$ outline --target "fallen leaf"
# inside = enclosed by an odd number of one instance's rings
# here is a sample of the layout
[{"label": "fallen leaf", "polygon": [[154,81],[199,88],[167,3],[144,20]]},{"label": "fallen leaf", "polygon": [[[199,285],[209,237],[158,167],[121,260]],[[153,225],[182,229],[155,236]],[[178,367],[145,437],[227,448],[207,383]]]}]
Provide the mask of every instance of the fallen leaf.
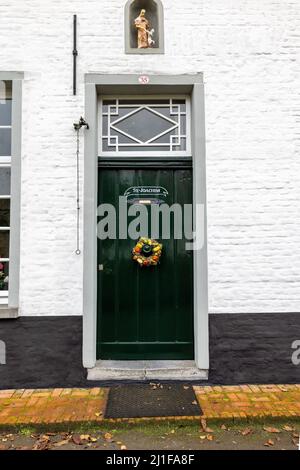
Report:
[{"label": "fallen leaf", "polygon": [[195,400],[191,403],[194,405],[198,405],[198,404],[197,400]]},{"label": "fallen leaf", "polygon": [[69,441],[67,440],[64,440],[60,441],[54,444],[55,447],[60,447],[69,443]]},{"label": "fallen leaf", "polygon": [[170,431],[170,434],[175,434],[175,430],[174,429]]},{"label": "fallen leaf", "polygon": [[270,439],[268,441],[264,443],[264,446],[270,447],[268,446],[274,446],[274,441]]},{"label": "fallen leaf", "polygon": [[214,439],[213,435],[210,434],[206,436],[206,438],[208,441],[212,441]]},{"label": "fallen leaf", "polygon": [[78,434],[74,434],[73,436],[72,434],[72,440],[74,444],[78,445],[82,445],[83,443],[79,435]]},{"label": "fallen leaf", "polygon": [[241,431],[241,434],[244,436],[246,436],[252,433],[253,432],[251,428],[245,428],[245,429]]},{"label": "fallen leaf", "polygon": [[120,450],[127,450],[127,449],[126,445],[122,445],[120,448]]},{"label": "fallen leaf", "polygon": [[80,439],[83,440],[88,440],[86,441],[90,440],[90,435],[82,435],[84,434],[80,435]]},{"label": "fallen leaf", "polygon": [[94,437],[90,437],[90,441],[93,442],[97,442],[98,440],[98,439]]},{"label": "fallen leaf", "polygon": [[49,448],[49,444],[50,444],[47,440],[43,439],[45,440],[38,440],[34,445],[32,449],[34,450],[38,450],[42,451],[50,449]]},{"label": "fallen leaf", "polygon": [[286,432],[291,432],[295,431],[295,428],[292,427],[288,425],[284,425],[286,426],[283,426],[283,430],[288,431]]},{"label": "fallen leaf", "polygon": [[190,389],[189,388],[189,386],[183,386],[184,390]]},{"label": "fallen leaf", "polygon": [[222,430],[227,430],[227,428],[225,424],[222,424],[221,427]]},{"label": "fallen leaf", "polygon": [[207,427],[207,423],[205,418],[201,418],[200,421],[203,431],[205,431],[206,427]]},{"label": "fallen leaf", "polygon": [[212,433],[214,432],[211,428],[210,429],[207,425],[206,419],[202,418],[200,420],[203,431],[208,433]]},{"label": "fallen leaf", "polygon": [[266,432],[273,433],[278,433],[282,432],[277,428],[273,427],[265,427],[263,428]]},{"label": "fallen leaf", "polygon": [[159,386],[161,384],[150,383],[150,388],[151,386],[152,390],[156,390]]},{"label": "fallen leaf", "polygon": [[95,415],[97,417],[101,416],[103,413],[104,412],[96,412]]},{"label": "fallen leaf", "polygon": [[113,438],[112,434],[107,432],[107,433],[104,434],[104,439],[108,441],[112,439]]},{"label": "fallen leaf", "polygon": [[206,435],[201,435],[199,437],[201,440],[205,440],[206,439]]}]

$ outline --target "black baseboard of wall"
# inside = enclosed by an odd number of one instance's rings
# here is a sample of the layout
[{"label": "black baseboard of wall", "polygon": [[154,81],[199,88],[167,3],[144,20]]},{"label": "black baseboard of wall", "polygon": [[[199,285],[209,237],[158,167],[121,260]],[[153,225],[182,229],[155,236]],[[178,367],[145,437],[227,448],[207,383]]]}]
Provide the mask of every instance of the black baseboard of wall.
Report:
[{"label": "black baseboard of wall", "polygon": [[245,313],[241,314],[220,314],[210,315],[210,366],[209,381],[218,384],[232,384],[255,383],[275,384],[284,383],[300,383],[300,365],[296,366],[292,362],[292,343],[296,340],[300,340],[300,313]]},{"label": "black baseboard of wall", "polygon": [[[300,340],[300,313],[258,313],[254,314],[210,314],[210,364],[209,381],[203,383],[227,385],[249,383],[300,383],[300,366],[293,365],[291,357],[293,352],[291,345],[296,340]],[[0,321],[0,339],[6,343],[6,364],[0,364],[0,389],[23,388],[80,387],[90,387],[98,385],[111,385],[107,383],[86,381],[86,372],[82,365],[82,317],[59,317],[22,317],[17,319]]]},{"label": "black baseboard of wall", "polygon": [[85,385],[86,372],[82,365],[82,321],[82,317],[61,317],[22,317],[12,320],[0,320],[0,339],[6,343],[6,365],[0,365],[0,389],[21,388],[71,387]]}]

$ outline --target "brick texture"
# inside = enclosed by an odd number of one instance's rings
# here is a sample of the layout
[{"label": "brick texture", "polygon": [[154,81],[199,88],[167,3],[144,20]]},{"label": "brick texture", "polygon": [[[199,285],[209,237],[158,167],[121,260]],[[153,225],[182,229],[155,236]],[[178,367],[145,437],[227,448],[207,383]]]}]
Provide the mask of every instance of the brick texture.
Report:
[{"label": "brick texture", "polygon": [[[0,391],[0,426],[12,424],[28,424],[33,423],[38,424],[84,422],[100,422],[104,420],[109,388],[93,388],[91,389],[56,389],[30,390],[30,397],[27,390],[6,390]],[[262,385],[251,386],[246,385],[238,386],[194,386],[195,394],[203,412],[203,418],[212,419],[229,419],[276,418],[280,417],[290,419],[300,417],[300,385],[277,385],[273,384],[268,386]],[[126,420],[133,422],[147,419],[147,418],[123,419],[109,420],[119,422]],[[199,420],[199,416],[192,416],[188,417],[174,417],[174,419],[191,419]],[[169,419],[163,416],[158,418],[148,418],[156,420]]]},{"label": "brick texture", "polygon": [[[209,268],[210,312],[279,312],[300,311],[300,237],[299,233],[300,161],[297,155],[299,148],[300,9],[298,0],[164,0],[165,14],[165,54],[149,56],[124,55],[123,14],[124,0],[74,0],[39,2],[35,0],[3,0],[0,5],[0,69],[25,71],[23,111],[22,171],[21,277],[20,310],[22,315],[78,315],[82,313],[82,258],[74,254],[76,238],[76,197],[75,136],[71,125],[84,111],[83,74],[87,72],[116,73],[168,73],[172,74],[204,72],[206,101]],[[72,97],[72,16],[76,12],[78,16],[78,96]]]},{"label": "brick texture", "polygon": [[200,405],[206,418],[242,418],[265,418],[284,417],[291,418],[300,416],[300,398],[299,385],[274,385],[259,385],[225,386],[203,387],[194,386],[194,390]]}]

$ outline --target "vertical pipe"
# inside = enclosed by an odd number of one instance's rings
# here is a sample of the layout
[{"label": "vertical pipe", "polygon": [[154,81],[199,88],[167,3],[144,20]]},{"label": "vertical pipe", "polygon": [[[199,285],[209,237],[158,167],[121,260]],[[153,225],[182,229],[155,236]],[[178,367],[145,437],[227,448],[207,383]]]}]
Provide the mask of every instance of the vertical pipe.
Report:
[{"label": "vertical pipe", "polygon": [[77,57],[78,53],[77,48],[77,15],[74,14],[73,17],[73,94],[75,97],[77,90],[77,75],[76,77],[77,69]]}]

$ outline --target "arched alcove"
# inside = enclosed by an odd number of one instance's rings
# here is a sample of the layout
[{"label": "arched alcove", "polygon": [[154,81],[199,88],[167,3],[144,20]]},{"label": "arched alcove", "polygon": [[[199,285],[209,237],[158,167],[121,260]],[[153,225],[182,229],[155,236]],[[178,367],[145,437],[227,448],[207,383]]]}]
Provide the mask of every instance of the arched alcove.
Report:
[{"label": "arched alcove", "polygon": [[[125,7],[125,52],[128,53],[150,54],[157,53],[164,53],[164,29],[163,6],[161,0],[128,0]],[[154,42],[151,47],[139,48],[138,45],[138,31],[135,25],[135,20],[139,17],[141,10],[146,10],[145,16],[149,23],[149,29],[154,30],[152,38]]]}]

